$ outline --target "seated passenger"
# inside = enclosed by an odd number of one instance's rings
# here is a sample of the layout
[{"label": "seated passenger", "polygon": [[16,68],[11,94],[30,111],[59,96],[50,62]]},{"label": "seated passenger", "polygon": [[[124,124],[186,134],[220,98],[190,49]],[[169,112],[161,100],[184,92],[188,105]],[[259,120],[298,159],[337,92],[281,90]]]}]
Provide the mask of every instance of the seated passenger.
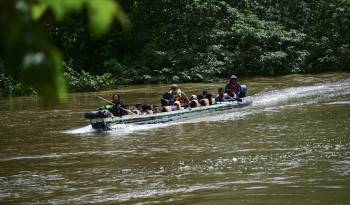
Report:
[{"label": "seated passenger", "polygon": [[[161,104],[164,108],[164,106],[171,106],[170,107],[170,111],[175,111],[181,109],[181,105],[179,101],[176,101],[175,97],[174,99],[173,97],[169,92],[165,92],[167,93],[163,94],[163,99],[161,99]],[[169,108],[167,107],[165,109],[166,110],[169,110]],[[163,108],[162,110],[164,111],[164,110]]]},{"label": "seated passenger", "polygon": [[225,92],[231,97],[235,99],[239,99],[240,98],[240,94],[241,88],[238,78],[234,75],[232,75],[229,81],[226,85],[225,88]]},{"label": "seated passenger", "polygon": [[123,115],[129,115],[127,114],[131,113],[133,112],[129,109],[129,105],[125,105],[123,111]]},{"label": "seated passenger", "polygon": [[177,109],[181,109],[182,106],[186,107],[187,106],[189,101],[185,93],[180,90],[177,86],[178,85],[174,84],[172,86],[171,84],[171,89],[168,93],[172,96],[173,103],[179,108]]},{"label": "seated passenger", "polygon": [[171,112],[172,110],[172,106],[170,105],[170,101],[166,99],[162,98],[164,99],[161,99],[161,105],[162,107],[161,112]]},{"label": "seated passenger", "polygon": [[210,102],[207,96],[208,94],[208,92],[207,91],[203,91],[202,98],[200,101],[200,104],[203,106],[209,106],[210,104]]},{"label": "seated passenger", "polygon": [[190,100],[190,106],[191,108],[200,107],[200,104],[198,100],[196,95],[192,95],[189,100]]},{"label": "seated passenger", "polygon": [[224,93],[224,89],[223,88],[219,88],[218,90],[218,94],[215,99],[216,102],[220,102],[233,101],[233,98],[231,97],[226,93]]},{"label": "seated passenger", "polygon": [[155,105],[151,106],[153,107],[152,111],[153,109],[153,114],[155,114],[161,112],[160,107],[157,105]]},{"label": "seated passenger", "polygon": [[135,110],[133,110],[133,113],[137,114],[141,114],[142,110],[142,105],[138,103],[138,104],[135,105]]},{"label": "seated passenger", "polygon": [[170,104],[171,101],[173,101],[173,99],[172,95],[168,92],[167,92],[163,94],[163,99],[167,100]]},{"label": "seated passenger", "polygon": [[148,105],[146,104],[142,106],[142,114],[153,114],[153,109],[151,105]]},{"label": "seated passenger", "polygon": [[211,93],[206,93],[205,97],[206,95],[206,99],[208,99],[209,103],[209,105],[211,105],[215,104],[215,99],[213,98]]},{"label": "seated passenger", "polygon": [[129,106],[122,103],[121,104],[121,100],[120,95],[115,93],[112,97],[112,103],[104,106],[98,109],[103,110],[108,110],[108,116],[121,116],[127,114],[129,111],[125,108],[129,108],[127,107]]},{"label": "seated passenger", "polygon": [[216,104],[215,98],[213,97],[211,96],[213,95],[210,95],[210,99],[211,99],[210,105],[212,105]]}]

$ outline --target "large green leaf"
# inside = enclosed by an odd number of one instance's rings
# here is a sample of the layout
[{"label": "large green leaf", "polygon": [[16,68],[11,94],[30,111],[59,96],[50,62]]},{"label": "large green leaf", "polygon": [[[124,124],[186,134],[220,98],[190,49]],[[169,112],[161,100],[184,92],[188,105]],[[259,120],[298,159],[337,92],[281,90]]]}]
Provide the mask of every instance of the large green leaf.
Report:
[{"label": "large green leaf", "polygon": [[42,10],[41,8],[47,7],[51,9],[57,20],[61,21],[67,14],[73,11],[79,11],[82,7],[86,1],[87,0],[41,0],[36,4],[34,4],[33,9],[35,11],[33,15],[34,19],[38,14],[42,14],[38,16],[40,17],[43,13],[44,12],[41,13],[37,12]]},{"label": "large green leaf", "polygon": [[115,15],[117,10],[117,6],[113,0],[97,0],[99,1],[93,0],[89,0],[88,3],[89,20],[91,29],[96,35],[100,35],[106,32],[111,24]]},{"label": "large green leaf", "polygon": [[66,100],[67,91],[65,81],[63,77],[62,64],[63,60],[59,51],[50,43],[45,34],[45,32],[40,26],[39,20],[47,11],[51,10],[55,18],[59,21],[63,20],[65,16],[71,12],[78,11],[82,9],[84,5],[87,6],[90,24],[92,31],[98,36],[108,31],[108,29],[112,22],[115,16],[122,22],[127,22],[125,14],[122,11],[118,3],[113,0],[40,0],[34,1],[16,0],[9,0],[7,1],[0,1],[0,21],[1,25],[0,39],[2,46],[0,50],[0,57],[4,62],[6,71],[14,80],[19,81],[35,89],[45,104],[61,103]]},{"label": "large green leaf", "polygon": [[23,58],[22,65],[22,71],[20,77],[21,81],[26,84],[34,88],[42,98],[44,104],[49,104],[62,103],[66,101],[67,93],[65,81],[63,77],[62,64],[62,58],[58,50],[52,47],[48,46],[45,50],[38,50],[26,53]]}]

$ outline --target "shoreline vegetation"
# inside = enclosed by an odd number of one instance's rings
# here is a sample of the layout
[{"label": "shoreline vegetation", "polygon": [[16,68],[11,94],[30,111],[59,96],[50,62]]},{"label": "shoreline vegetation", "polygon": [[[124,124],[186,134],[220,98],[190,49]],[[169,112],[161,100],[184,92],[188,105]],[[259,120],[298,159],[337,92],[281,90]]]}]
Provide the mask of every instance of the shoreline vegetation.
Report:
[{"label": "shoreline vegetation", "polygon": [[[321,1],[317,0],[305,1],[282,1],[278,3],[266,1],[221,1],[209,0],[171,1],[157,0],[153,1],[119,0],[117,4],[122,7],[131,23],[132,27],[126,29],[120,24],[110,22],[109,32],[102,36],[91,33],[91,15],[88,10],[81,9],[79,13],[64,16],[60,21],[54,21],[54,9],[43,14],[37,21],[47,36],[48,41],[55,45],[62,54],[63,74],[69,92],[84,92],[114,89],[121,85],[197,82],[211,82],[226,78],[232,74],[239,76],[277,76],[281,75],[332,72],[350,72],[350,1],[342,0]],[[0,96],[12,96],[31,95],[37,93],[22,82],[21,78],[39,88],[45,87],[25,76],[38,75],[48,86],[50,81],[36,70],[28,72],[23,68],[8,68],[7,62],[0,54]],[[64,87],[59,85],[62,81],[58,79],[56,89]],[[21,59],[9,59],[16,63]],[[60,59],[55,51],[52,55]],[[91,2],[88,6],[97,6]],[[35,54],[33,59],[41,57]],[[113,0],[105,0],[112,4]],[[101,14],[105,10],[101,6]],[[12,76],[10,71],[16,71]]]},{"label": "shoreline vegetation", "polygon": [[[64,75],[67,81],[69,93],[93,92],[106,91],[111,91],[119,89],[124,89],[130,86],[153,85],[169,85],[173,82],[142,83],[121,84],[115,83],[115,80],[111,74],[107,73],[101,76],[94,76],[90,74],[85,72],[79,73],[75,71],[71,71],[69,72],[65,72]],[[265,75],[239,76],[243,83],[245,82],[245,79],[256,79],[260,81],[265,78],[282,78],[289,81],[296,75],[303,75],[306,79],[310,77],[314,79],[313,83],[322,83],[326,79],[332,81],[350,77],[350,72],[346,71],[337,71],[333,72],[311,73],[299,73],[280,75]],[[0,92],[0,97],[9,97],[32,96],[36,96],[37,94],[35,90],[27,86],[25,86],[20,83],[15,84],[13,80],[6,79],[8,86],[5,86],[7,90]],[[178,82],[182,84],[193,83],[215,83],[213,84],[222,83],[223,85],[227,82],[227,78],[217,78],[217,79],[208,81],[194,82]],[[310,84],[307,80],[304,84]]]}]

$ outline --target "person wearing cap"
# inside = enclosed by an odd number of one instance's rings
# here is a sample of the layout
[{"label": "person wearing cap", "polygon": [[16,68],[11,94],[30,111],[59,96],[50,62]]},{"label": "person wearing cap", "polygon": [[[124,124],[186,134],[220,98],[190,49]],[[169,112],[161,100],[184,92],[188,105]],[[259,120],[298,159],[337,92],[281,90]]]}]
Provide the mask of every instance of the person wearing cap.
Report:
[{"label": "person wearing cap", "polygon": [[185,93],[180,90],[176,84],[172,84],[171,87],[170,91],[168,92],[172,97],[174,105],[176,105],[180,110],[181,106],[185,106],[187,105],[189,100],[188,99]]},{"label": "person wearing cap", "polygon": [[225,88],[225,92],[231,97],[239,99],[240,97],[240,93],[241,87],[238,81],[238,78],[234,75],[232,75],[229,81],[226,85]]},{"label": "person wearing cap", "polygon": [[200,107],[200,104],[198,100],[196,95],[192,95],[189,100],[190,100],[190,106],[191,108]]}]

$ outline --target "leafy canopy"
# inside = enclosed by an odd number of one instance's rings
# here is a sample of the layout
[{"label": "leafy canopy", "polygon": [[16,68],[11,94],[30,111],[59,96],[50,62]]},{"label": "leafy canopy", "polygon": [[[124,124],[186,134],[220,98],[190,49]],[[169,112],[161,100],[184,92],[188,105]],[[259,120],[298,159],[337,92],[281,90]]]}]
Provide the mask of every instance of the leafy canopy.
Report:
[{"label": "leafy canopy", "polygon": [[5,1],[0,1],[0,44],[2,45],[0,49],[0,58],[3,62],[6,74],[13,78],[16,81],[20,81],[26,85],[34,88],[42,98],[44,104],[60,103],[65,101],[67,93],[66,84],[63,77],[62,56],[59,50],[50,42],[42,25],[49,21],[63,21],[66,16],[74,12],[82,12],[83,8],[87,8],[87,13],[90,29],[94,36],[98,37],[107,32],[115,18],[126,28],[129,24],[128,19],[117,2],[113,0],[46,0],[27,1],[23,0],[7,0]]}]

